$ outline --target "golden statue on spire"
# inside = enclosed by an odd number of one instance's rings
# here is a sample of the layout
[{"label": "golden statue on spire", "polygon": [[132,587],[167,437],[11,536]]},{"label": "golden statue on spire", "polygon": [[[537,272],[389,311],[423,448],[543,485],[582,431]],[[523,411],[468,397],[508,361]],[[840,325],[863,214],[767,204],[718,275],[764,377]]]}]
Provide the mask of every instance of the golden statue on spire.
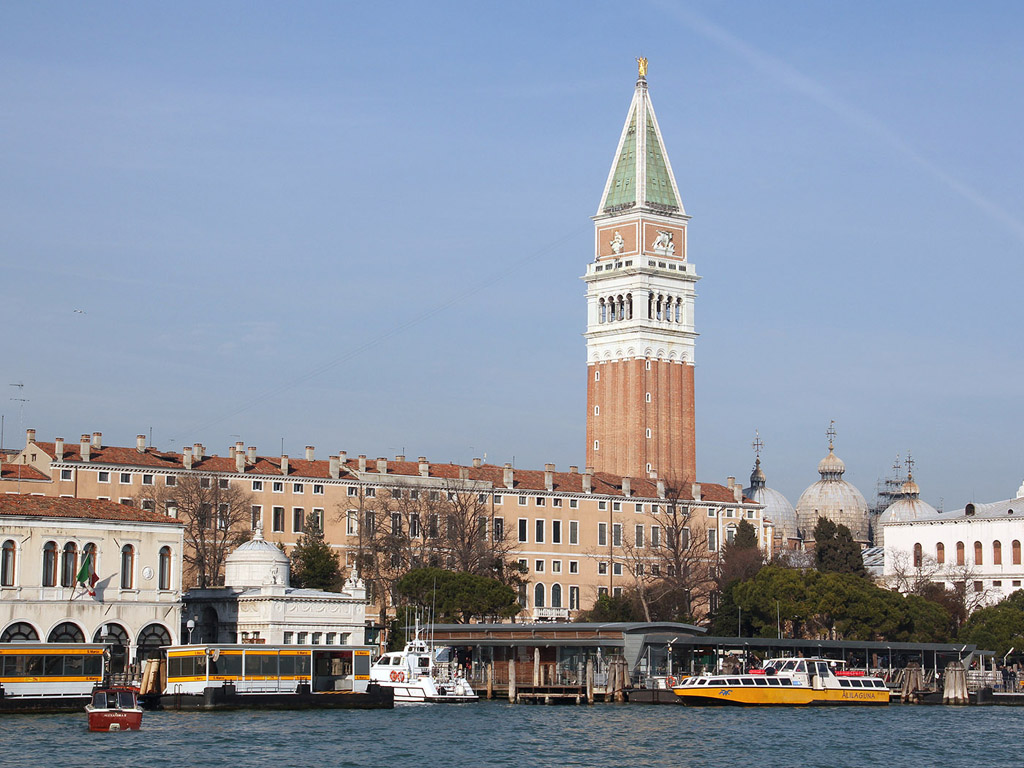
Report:
[{"label": "golden statue on spire", "polygon": [[638,66],[638,73],[639,77],[646,77],[648,64],[648,59],[645,57],[639,57],[636,59]]}]

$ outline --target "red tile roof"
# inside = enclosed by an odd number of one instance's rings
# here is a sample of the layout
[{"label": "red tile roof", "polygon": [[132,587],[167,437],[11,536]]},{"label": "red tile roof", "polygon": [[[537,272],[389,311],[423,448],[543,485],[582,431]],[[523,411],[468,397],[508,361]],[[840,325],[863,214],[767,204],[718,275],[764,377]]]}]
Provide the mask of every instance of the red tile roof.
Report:
[{"label": "red tile roof", "polygon": [[10,464],[5,462],[0,467],[0,479],[9,480],[49,481],[50,477],[43,473],[28,465],[18,464]]},{"label": "red tile roof", "polygon": [[21,494],[1,494],[0,499],[0,515],[18,515],[25,516],[130,521],[135,522],[162,523],[170,525],[183,525],[180,521],[157,512],[139,509],[106,501],[36,496]]},{"label": "red tile roof", "polygon": [[[103,446],[90,449],[90,463],[179,471],[183,469],[182,453],[160,451],[150,447],[141,452],[134,448]],[[504,489],[504,467],[486,464],[479,467],[429,463],[430,478],[459,479],[461,469],[467,469],[469,480],[490,482],[496,490]],[[330,479],[330,459],[309,461],[303,458],[289,458],[287,477],[297,480]],[[544,470],[515,469],[513,487],[509,492],[546,491]],[[235,459],[228,456],[207,455],[203,458],[193,457],[192,469],[196,471],[237,474]],[[552,492],[583,494],[583,475],[578,472],[553,472]],[[592,476],[592,494],[622,496],[622,478],[608,473],[597,473]],[[242,474],[261,476],[281,475],[281,457],[260,457],[250,464],[247,460]],[[719,484],[701,483],[701,501],[735,503],[732,490]],[[658,498],[657,481],[634,476],[631,480],[631,496],[649,499]],[[419,462],[387,460],[387,475],[399,477],[419,476]],[[349,458],[340,468],[340,479],[357,479],[359,458]],[[79,443],[66,442],[63,461],[81,462]],[[376,458],[367,458],[365,474],[378,475]],[[37,447],[54,457],[54,442],[36,442]],[[692,501],[691,487],[688,483],[678,496],[679,501]],[[745,498],[745,503],[755,503]]]}]

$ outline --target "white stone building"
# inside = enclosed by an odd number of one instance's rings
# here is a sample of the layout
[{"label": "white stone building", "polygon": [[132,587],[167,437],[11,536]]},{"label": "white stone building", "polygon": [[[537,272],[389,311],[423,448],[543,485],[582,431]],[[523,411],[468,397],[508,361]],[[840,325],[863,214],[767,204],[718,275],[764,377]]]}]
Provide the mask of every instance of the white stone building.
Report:
[{"label": "white stone building", "polygon": [[961,509],[942,513],[916,499],[917,485],[909,481],[913,493],[890,506],[880,519],[885,548],[884,576],[895,583],[903,573],[920,573],[951,588],[958,583],[966,582],[966,588],[974,598],[969,604],[986,605],[995,603],[1022,587],[1024,581],[1021,548],[1024,537],[1024,483],[1014,498],[985,504],[970,503]]},{"label": "white stone building", "polygon": [[156,512],[141,510],[105,501],[7,494],[0,495],[0,642],[109,642],[114,645],[112,663],[115,670],[154,653],[159,646],[177,642],[180,623],[183,532],[181,523]]},{"label": "white stone building", "polygon": [[[364,583],[354,571],[340,593],[290,587],[290,560],[280,548],[264,539],[258,528],[253,539],[242,544],[227,557],[225,568],[225,588],[193,589],[185,594],[185,621],[193,621],[192,641],[208,643],[239,643],[341,645],[364,645],[367,601]],[[189,640],[187,626],[183,638]]]}]

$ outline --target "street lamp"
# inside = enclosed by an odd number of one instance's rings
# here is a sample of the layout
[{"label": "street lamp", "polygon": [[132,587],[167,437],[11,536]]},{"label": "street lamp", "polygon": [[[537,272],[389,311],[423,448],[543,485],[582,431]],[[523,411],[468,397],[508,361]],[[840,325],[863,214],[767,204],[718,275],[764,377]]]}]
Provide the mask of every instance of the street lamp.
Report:
[{"label": "street lamp", "polygon": [[189,644],[192,644],[192,634],[195,628],[195,620],[189,619],[186,624],[187,629],[189,634],[189,641],[188,639]]}]

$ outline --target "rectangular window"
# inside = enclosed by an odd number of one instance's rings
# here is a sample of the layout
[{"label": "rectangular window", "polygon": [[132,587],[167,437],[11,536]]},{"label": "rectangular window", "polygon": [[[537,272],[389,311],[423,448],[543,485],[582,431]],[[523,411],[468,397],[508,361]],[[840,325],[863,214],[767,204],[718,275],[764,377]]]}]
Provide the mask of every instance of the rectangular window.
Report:
[{"label": "rectangular window", "polygon": [[393,535],[400,535],[402,532],[402,518],[401,513],[393,512],[391,515],[391,531]]},{"label": "rectangular window", "polygon": [[263,481],[257,480],[253,480],[251,486],[252,492],[263,492]]},{"label": "rectangular window", "polygon": [[302,483],[292,483],[292,493],[302,493],[303,487]]},{"label": "rectangular window", "polygon": [[535,543],[542,544],[545,540],[545,522],[542,518],[535,521]]},{"label": "rectangular window", "polygon": [[614,597],[621,597],[623,592],[623,588],[621,587],[614,587],[612,593]]},{"label": "rectangular window", "polygon": [[153,485],[153,475],[142,475],[142,485]]},{"label": "rectangular window", "polygon": [[707,533],[708,539],[708,550],[714,552],[712,551],[717,551],[718,547],[717,534],[717,530],[709,529]]},{"label": "rectangular window", "polygon": [[[221,490],[225,490],[229,489],[230,485],[230,480],[226,478],[219,478],[218,485]],[[143,485],[147,484],[146,482],[145,475],[143,477]]]},{"label": "rectangular window", "polygon": [[528,520],[524,518],[520,518],[518,521],[518,540],[521,544],[527,542],[528,538]]},{"label": "rectangular window", "polygon": [[689,528],[685,527],[680,531],[680,549],[685,550],[689,548],[690,544],[690,532]]},{"label": "rectangular window", "polygon": [[552,560],[552,566],[551,573],[561,573],[562,569],[562,564],[560,560]]},{"label": "rectangular window", "polygon": [[652,575],[656,577],[660,577],[661,573],[660,565],[656,563],[651,565],[651,571]]},{"label": "rectangular window", "polygon": [[574,560],[569,560],[569,574],[579,574],[579,562]]},{"label": "rectangular window", "polygon": [[96,474],[98,474],[98,483],[110,483],[110,471],[100,471]]},{"label": "rectangular window", "polygon": [[66,480],[68,481],[73,479],[72,470],[70,469],[61,469],[61,480]]},{"label": "rectangular window", "polygon": [[708,518],[712,518],[716,516],[716,510],[713,508],[709,508],[707,512],[708,512]]},{"label": "rectangular window", "polygon": [[562,499],[557,497],[552,499],[552,506],[556,508],[561,508],[562,506]]},{"label": "rectangular window", "polygon": [[261,526],[262,520],[262,505],[251,505],[251,530],[255,530]]},{"label": "rectangular window", "polygon": [[598,507],[599,511],[606,511],[607,509],[607,501],[602,500],[598,502]]},{"label": "rectangular window", "polygon": [[477,496],[477,500],[479,504],[486,504],[487,500],[487,494],[485,493],[479,493]]},{"label": "rectangular window", "polygon": [[644,547],[645,530],[643,525],[635,525],[635,545],[638,549]]},{"label": "rectangular window", "polygon": [[[521,571],[525,573],[528,569],[528,560],[520,558],[518,561]],[[521,585],[521,588],[525,589],[525,585]]]},{"label": "rectangular window", "polygon": [[313,484],[312,491],[313,495],[324,495],[324,484]]},{"label": "rectangular window", "polygon": [[622,547],[622,525],[619,523],[614,523],[612,530],[612,540],[613,546],[618,547]]},{"label": "rectangular window", "polygon": [[375,498],[376,494],[376,489],[371,487],[365,490],[365,496],[368,498]]},{"label": "rectangular window", "polygon": [[312,513],[316,521],[317,526],[323,533],[324,527],[324,508],[313,508]]},{"label": "rectangular window", "polygon": [[579,545],[579,521],[569,521],[569,545]]},{"label": "rectangular window", "polygon": [[535,505],[538,507],[544,507],[546,504],[546,498],[539,496],[535,498]]},{"label": "rectangular window", "polygon": [[617,562],[613,564],[613,575],[617,576],[621,576],[623,572],[622,563]]},{"label": "rectangular window", "polygon": [[122,497],[118,499],[120,504],[126,506],[134,506],[133,498],[128,497]]},{"label": "rectangular window", "polygon": [[294,533],[302,533],[304,529],[304,517],[305,519],[304,509],[300,507],[293,507],[293,523],[292,528]]},{"label": "rectangular window", "polygon": [[209,477],[201,477],[200,480],[200,488],[205,489],[212,489],[212,479]]},{"label": "rectangular window", "polygon": [[293,639],[294,635],[293,632],[284,632],[283,639],[283,644],[288,645],[293,644]]},{"label": "rectangular window", "polygon": [[349,510],[346,514],[346,534],[351,536],[358,535],[358,510]]},{"label": "rectangular window", "polygon": [[635,512],[638,513],[643,513],[644,511],[644,506],[646,506],[642,503],[636,503],[635,506]]},{"label": "rectangular window", "polygon": [[577,509],[579,505],[579,500],[574,498],[573,498],[569,500],[569,505],[570,509]]},{"label": "rectangular window", "polygon": [[494,541],[504,541],[504,522],[503,518],[497,517],[493,521],[493,533]]},{"label": "rectangular window", "polygon": [[608,562],[598,562],[598,575],[607,575],[608,571]]},{"label": "rectangular window", "polygon": [[650,545],[652,548],[656,548],[660,547],[661,530],[659,526],[652,526],[650,533]]},{"label": "rectangular window", "polygon": [[617,501],[613,502],[613,511],[621,511],[621,502]]},{"label": "rectangular window", "polygon": [[493,497],[493,504],[498,505],[502,504],[502,495],[496,493]]},{"label": "rectangular window", "polygon": [[535,561],[535,565],[534,570],[537,573],[543,573],[545,568],[545,561],[540,559]]},{"label": "rectangular window", "polygon": [[284,483],[279,481],[274,481],[272,485],[272,489],[273,493],[283,493]]},{"label": "rectangular window", "polygon": [[528,497],[524,496],[519,496],[518,498],[518,502],[519,506],[526,506],[528,502]]},{"label": "rectangular window", "polygon": [[350,486],[346,488],[348,497],[354,497],[358,496],[358,488]]},{"label": "rectangular window", "polygon": [[165,487],[173,487],[177,486],[177,477],[173,475],[169,475],[165,477]]},{"label": "rectangular window", "polygon": [[131,474],[126,472],[121,472],[119,478],[119,482],[122,484],[131,484],[132,480],[131,479]]},{"label": "rectangular window", "polygon": [[284,532],[284,522],[285,508],[283,507],[276,506],[272,508],[272,532]]},{"label": "rectangular window", "polygon": [[598,525],[598,546],[607,546],[607,523],[601,522]]},{"label": "rectangular window", "polygon": [[579,600],[580,598],[580,591],[578,586],[569,586],[569,606],[570,610],[579,610],[580,606]]},{"label": "rectangular window", "polygon": [[562,544],[562,522],[559,520],[555,520],[551,522],[552,536],[552,544]]},{"label": "rectangular window", "polygon": [[410,537],[417,538],[421,536],[420,525],[420,517],[418,513],[410,513]]},{"label": "rectangular window", "polygon": [[482,541],[487,541],[487,516],[479,515],[477,519],[478,538]]},{"label": "rectangular window", "polygon": [[601,596],[603,595],[606,596],[608,595],[608,589],[609,588],[601,586],[603,587],[598,587],[598,595]]}]

